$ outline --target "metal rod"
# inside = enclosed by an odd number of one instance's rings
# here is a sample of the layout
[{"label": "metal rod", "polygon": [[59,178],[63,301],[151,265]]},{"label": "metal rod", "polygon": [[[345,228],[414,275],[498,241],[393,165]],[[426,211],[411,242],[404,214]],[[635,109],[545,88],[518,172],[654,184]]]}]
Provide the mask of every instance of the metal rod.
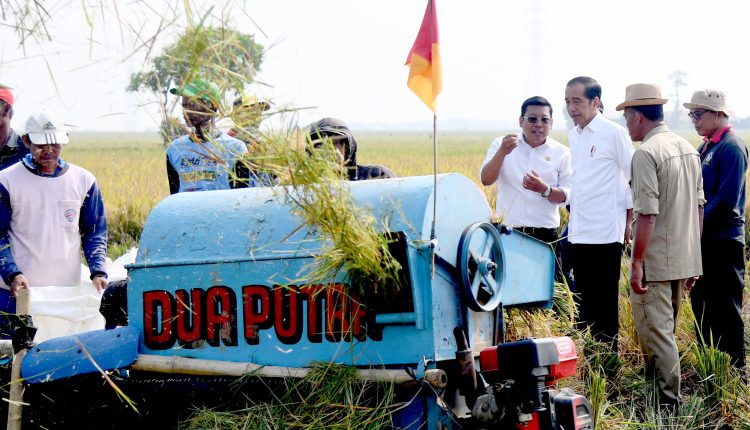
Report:
[{"label": "metal rod", "polygon": [[[250,373],[260,377],[289,377],[300,378],[306,376],[310,370],[309,368],[300,368],[273,366],[264,366],[252,363],[187,358],[185,357],[148,355],[140,354],[131,369],[153,372],[172,374],[230,376],[242,376]],[[397,383],[409,382],[414,380],[406,371],[389,369],[357,369],[359,377],[365,380],[370,380]]]},{"label": "metal rod", "polygon": [[[21,365],[28,349],[24,348],[14,355],[12,363],[11,374],[7,426],[7,430],[20,430],[22,423],[22,415],[24,388],[21,373]],[[28,289],[20,289],[16,291],[16,314],[21,315],[29,315],[30,307],[30,299]]]}]

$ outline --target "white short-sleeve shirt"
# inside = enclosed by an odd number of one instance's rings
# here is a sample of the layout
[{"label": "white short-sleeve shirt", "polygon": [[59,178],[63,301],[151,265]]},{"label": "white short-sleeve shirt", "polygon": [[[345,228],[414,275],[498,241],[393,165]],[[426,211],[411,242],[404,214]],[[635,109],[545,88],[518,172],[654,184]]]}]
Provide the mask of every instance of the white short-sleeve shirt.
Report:
[{"label": "white short-sleeve shirt", "polygon": [[[549,185],[561,189],[568,197],[571,192],[571,156],[568,148],[548,136],[545,143],[535,148],[526,143],[521,132],[519,134],[518,145],[503,161],[499,176],[496,182],[497,188],[496,215],[501,217],[503,224],[514,226],[556,228],[560,225],[559,207],[566,203],[554,204],[537,192],[523,188],[522,182],[525,174],[535,171]],[[492,141],[482,168],[489,162],[500,148],[502,136]]]}]

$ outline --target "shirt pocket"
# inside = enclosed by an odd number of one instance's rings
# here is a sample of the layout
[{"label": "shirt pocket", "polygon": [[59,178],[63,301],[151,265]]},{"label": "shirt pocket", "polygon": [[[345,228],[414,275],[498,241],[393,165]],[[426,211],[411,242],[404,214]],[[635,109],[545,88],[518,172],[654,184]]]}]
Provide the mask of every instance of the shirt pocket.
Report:
[{"label": "shirt pocket", "polygon": [[77,200],[60,200],[58,203],[58,209],[59,213],[58,216],[60,224],[63,228],[70,229],[78,229],[81,205],[81,202]]}]

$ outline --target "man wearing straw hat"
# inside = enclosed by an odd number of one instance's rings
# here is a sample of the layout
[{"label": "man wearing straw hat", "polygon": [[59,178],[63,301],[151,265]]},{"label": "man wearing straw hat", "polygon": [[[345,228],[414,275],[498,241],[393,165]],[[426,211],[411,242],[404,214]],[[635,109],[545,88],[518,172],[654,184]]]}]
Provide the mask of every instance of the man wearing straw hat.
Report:
[{"label": "man wearing straw hat", "polygon": [[635,214],[635,237],[631,261],[631,301],[634,323],[646,361],[647,378],[653,377],[658,383],[659,404],[677,406],[680,400],[680,358],[675,338],[676,322],[683,290],[688,280],[701,274],[700,232],[704,200],[699,154],[691,144],[668,129],[664,122],[663,105],[668,101],[662,98],[660,88],[653,84],[638,83],[627,87],[625,101],[615,108],[623,112],[631,140],[643,142],[632,158],[631,188],[633,195],[633,210]]},{"label": "man wearing straw hat", "polygon": [[0,83],[0,171],[14,164],[23,158],[29,152],[21,139],[12,129],[10,124],[14,113],[13,107],[15,99],[11,88]]},{"label": "man wearing straw hat", "polygon": [[746,191],[745,176],[748,164],[748,152],[745,142],[734,133],[729,122],[729,117],[733,115],[728,106],[725,93],[714,89],[704,89],[695,92],[689,103],[683,103],[690,110],[689,115],[697,132],[704,140],[699,148],[706,201],[704,212],[704,223],[701,244],[703,260],[703,274],[691,292],[691,302],[697,322],[698,339],[705,344],[712,343],[731,357],[732,364],[741,369],[745,368],[744,325],[741,313],[744,287],[744,249],[745,241],[744,222]]}]

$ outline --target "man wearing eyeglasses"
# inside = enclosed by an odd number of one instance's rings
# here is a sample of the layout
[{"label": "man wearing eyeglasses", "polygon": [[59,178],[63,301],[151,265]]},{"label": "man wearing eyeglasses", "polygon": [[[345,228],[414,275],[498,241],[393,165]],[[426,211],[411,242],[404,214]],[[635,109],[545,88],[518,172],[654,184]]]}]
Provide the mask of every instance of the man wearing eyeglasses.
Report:
[{"label": "man wearing eyeglasses", "polygon": [[510,134],[492,141],[480,173],[481,182],[487,186],[497,183],[496,214],[501,218],[503,223],[545,242],[552,243],[557,242],[560,222],[559,207],[564,206],[570,193],[572,171],[571,166],[570,153],[567,147],[549,137],[552,125],[552,107],[546,99],[536,96],[523,101],[519,123],[522,130],[520,135]]},{"label": "man wearing eyeglasses", "polygon": [[605,369],[610,373],[616,370],[617,362],[619,319],[618,305],[620,272],[623,244],[629,243],[631,235],[630,224],[632,217],[632,199],[629,186],[631,171],[631,161],[634,150],[627,131],[620,125],[604,117],[599,110],[601,103],[601,87],[596,80],[586,76],[580,76],[568,81],[565,92],[565,101],[568,112],[575,124],[568,136],[573,168],[571,206],[568,227],[568,238],[571,243],[572,263],[576,292],[579,296],[579,328],[589,328],[596,340],[610,344],[610,354]]},{"label": "man wearing eyeglasses", "polygon": [[691,304],[698,324],[696,337],[705,344],[716,346],[730,355],[732,364],[741,369],[745,368],[744,325],[741,313],[744,283],[744,247],[745,243],[744,220],[746,193],[745,176],[748,164],[748,150],[745,142],[733,132],[729,119],[733,112],[728,107],[725,93],[714,89],[695,91],[690,102],[683,105],[690,110],[689,115],[698,134],[704,138],[698,150],[701,159],[705,198],[703,231],[701,241],[703,272],[691,292]]}]

